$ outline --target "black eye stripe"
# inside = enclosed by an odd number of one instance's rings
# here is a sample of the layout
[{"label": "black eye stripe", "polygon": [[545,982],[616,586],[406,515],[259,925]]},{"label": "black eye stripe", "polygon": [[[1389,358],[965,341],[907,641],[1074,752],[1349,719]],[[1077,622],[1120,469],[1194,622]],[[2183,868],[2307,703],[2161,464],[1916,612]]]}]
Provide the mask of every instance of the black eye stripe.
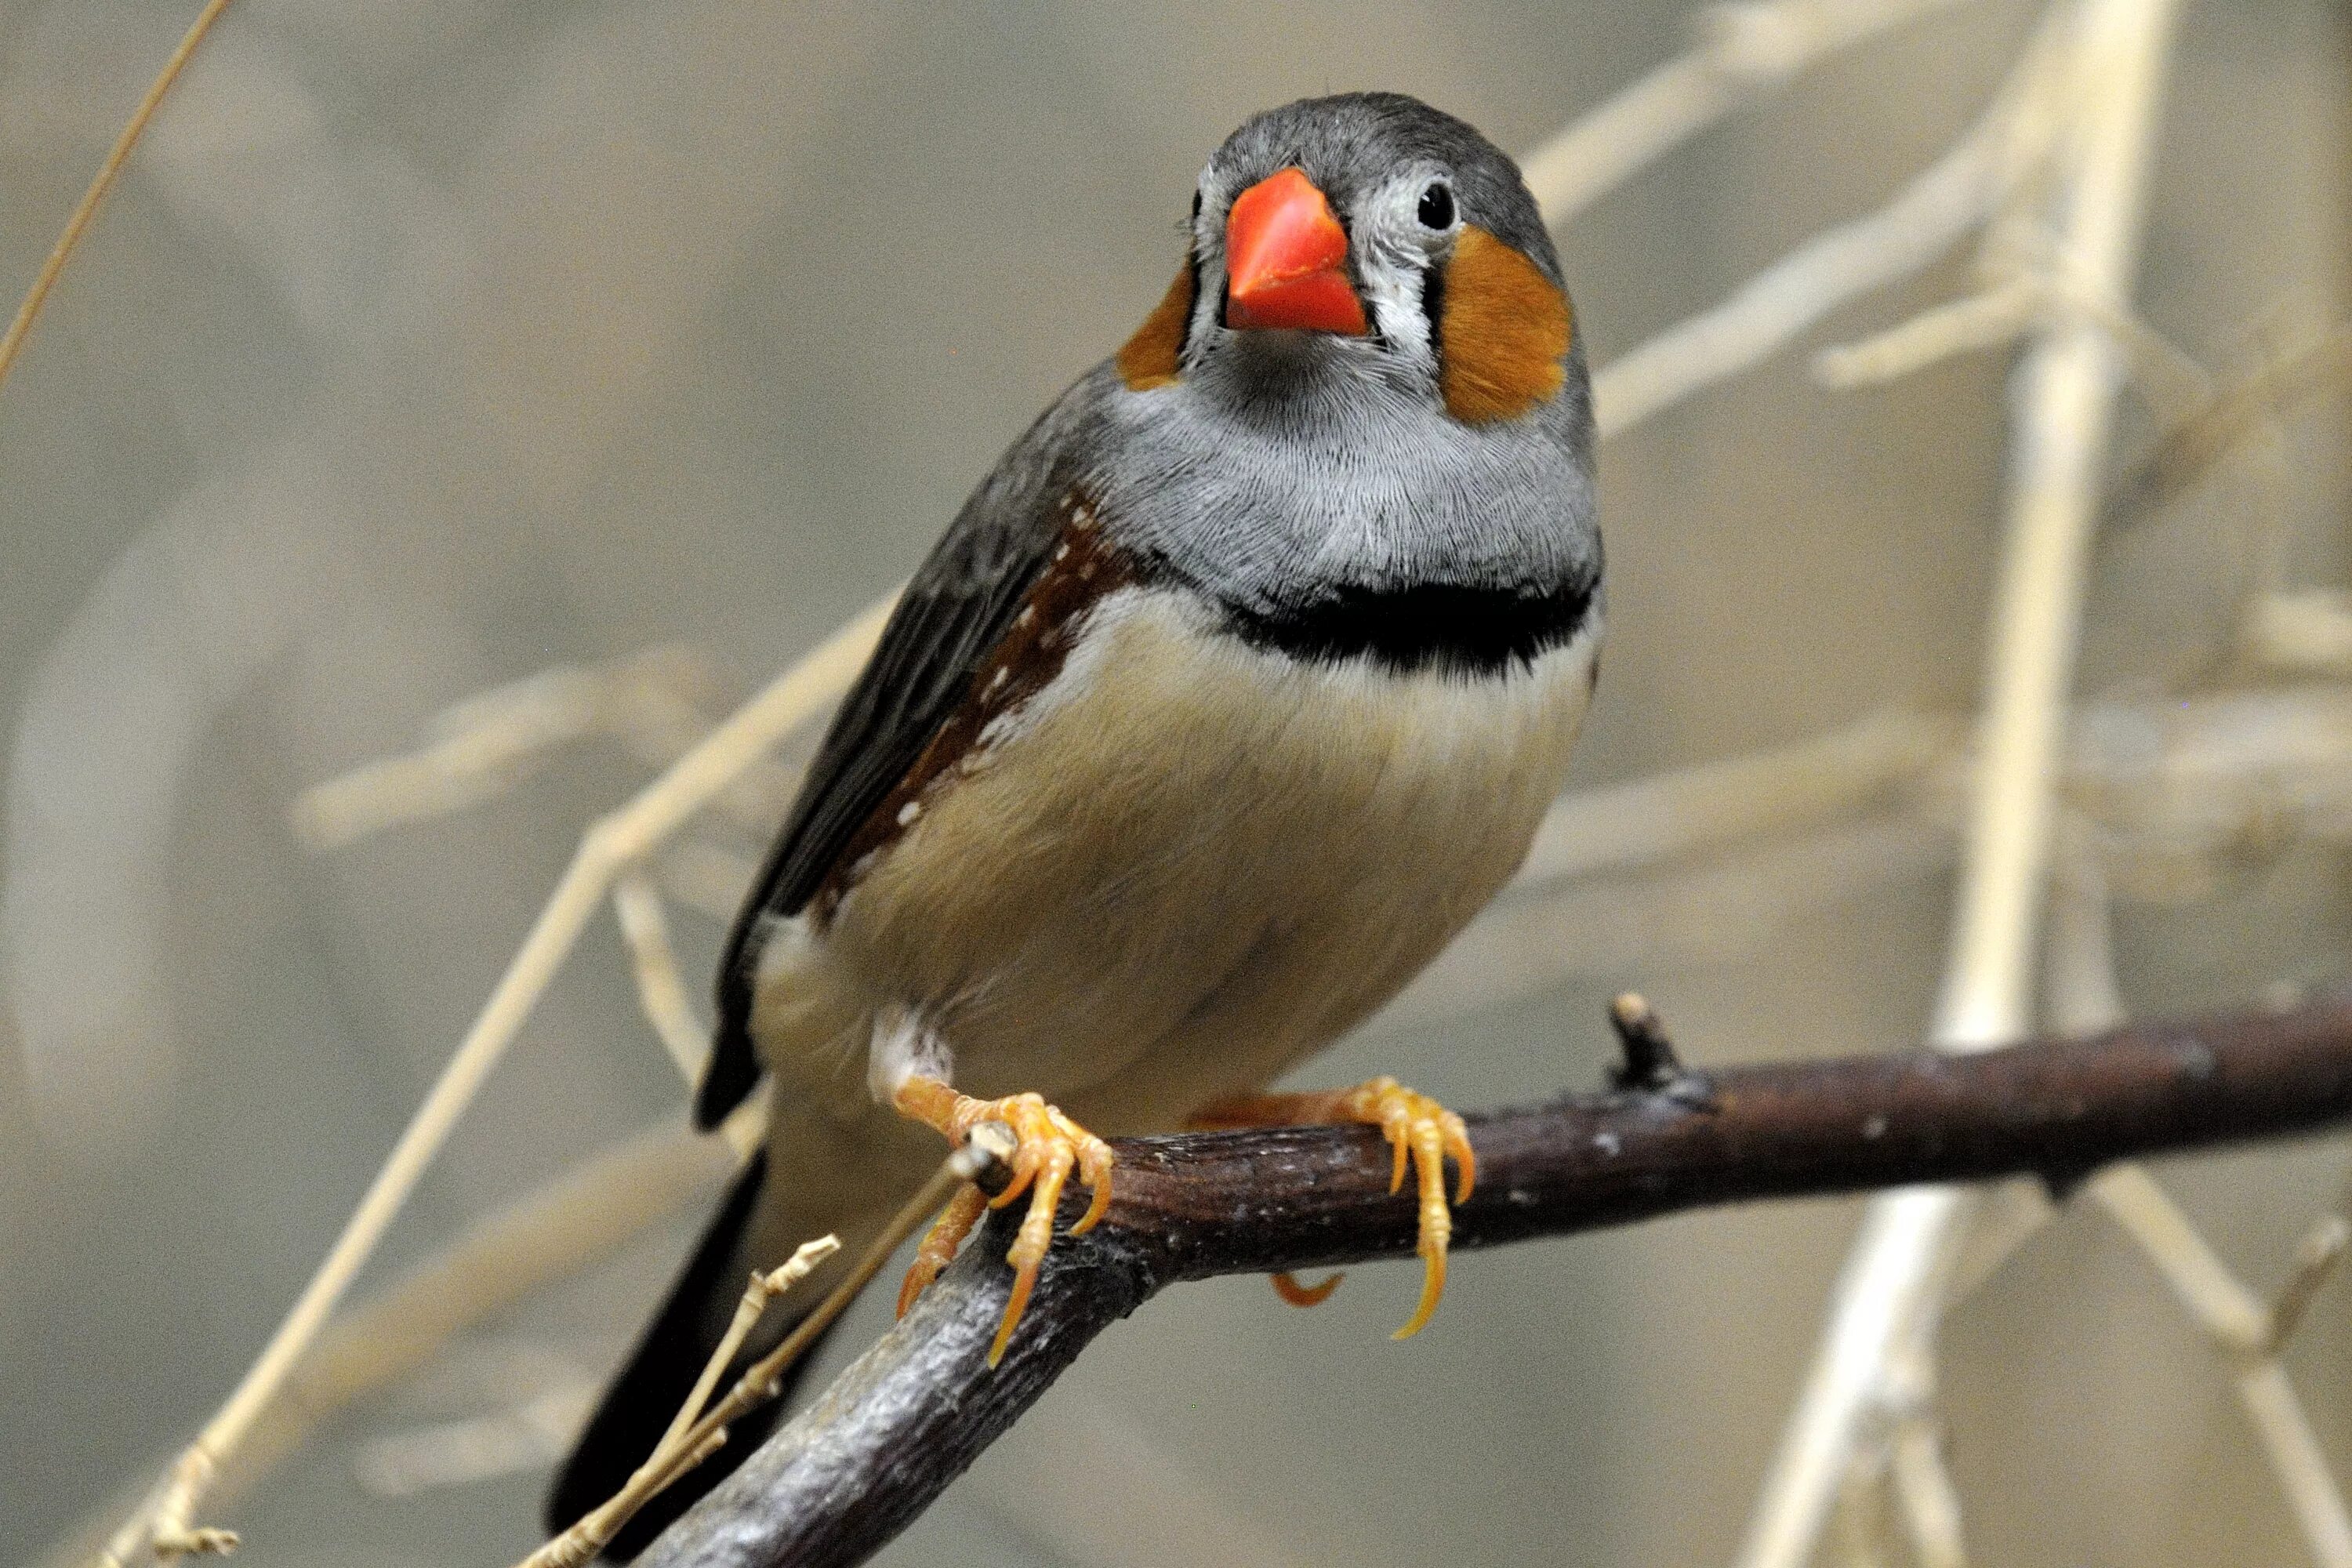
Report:
[{"label": "black eye stripe", "polygon": [[[1188,244],[1185,263],[1190,278],[1191,307],[1184,313],[1176,350],[1176,358],[1181,366],[1192,342],[1200,303],[1201,285],[1201,264],[1196,245]],[[1221,299],[1218,317],[1219,324],[1223,325],[1223,303]]]}]

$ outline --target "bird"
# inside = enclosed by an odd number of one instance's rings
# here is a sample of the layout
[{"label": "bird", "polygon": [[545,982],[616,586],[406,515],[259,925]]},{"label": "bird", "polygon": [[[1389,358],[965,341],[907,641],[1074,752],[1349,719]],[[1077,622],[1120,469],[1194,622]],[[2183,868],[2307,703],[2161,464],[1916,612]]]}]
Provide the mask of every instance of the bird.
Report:
[{"label": "bird", "polygon": [[[1444,1162],[1467,1196],[1475,1156],[1461,1118],[1390,1078],[1331,1092],[1267,1095],[1265,1087],[1378,1010],[1450,942],[1515,872],[1563,778],[1597,676],[1605,611],[1586,354],[1554,247],[1516,163],[1470,124],[1401,93],[1307,98],[1247,119],[1199,174],[1176,279],[1126,343],[1055,400],[981,481],[905,589],[828,731],[728,941],[718,980],[718,1028],[693,1111],[709,1128],[770,1079],[769,1131],[557,1479],[548,1513],[558,1529],[612,1495],[649,1452],[720,1339],[747,1277],[828,1230],[845,1242],[811,1301],[981,1121],[1013,1131],[1013,1183],[993,1201],[967,1185],[934,1223],[901,1289],[903,1312],[992,1202],[1028,1204],[1007,1259],[1014,1282],[990,1362],[1016,1336],[1066,1187],[1087,1190],[1082,1231],[1100,1217],[1118,1178],[1108,1135],[1287,1121],[1377,1124],[1417,1177],[1424,1288],[1407,1335],[1438,1305],[1450,1233]],[[614,1539],[624,1556],[719,1479],[761,1434],[741,1432]]]}]

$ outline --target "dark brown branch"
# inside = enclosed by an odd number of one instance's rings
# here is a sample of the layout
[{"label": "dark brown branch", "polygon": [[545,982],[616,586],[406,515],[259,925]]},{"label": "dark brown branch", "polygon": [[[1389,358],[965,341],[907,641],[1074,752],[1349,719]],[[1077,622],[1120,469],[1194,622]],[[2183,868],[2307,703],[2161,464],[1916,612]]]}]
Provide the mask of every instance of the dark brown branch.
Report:
[{"label": "dark brown branch", "polygon": [[[1455,1219],[1454,1246],[1473,1247],[1576,1232],[1718,1204],[2035,1173],[2060,1189],[2118,1158],[2302,1131],[2352,1116],[2352,999],[2289,1011],[2137,1027],[2086,1040],[2037,1043],[1964,1058],[1911,1054],[1671,1075],[1663,1089],[1623,1090],[1469,1118],[1480,1180]],[[1031,1405],[1099,1331],[1171,1283],[1224,1274],[1306,1269],[1413,1254],[1413,1194],[1390,1194],[1390,1152],[1371,1129],[1315,1128],[1139,1139],[1119,1142],[1115,1199],[1106,1222],[1085,1237],[1057,1237],[1024,1325],[993,1373],[983,1360],[1005,1299],[1012,1210],[998,1215],[898,1326],[848,1369],[827,1393],[659,1539],[641,1562],[662,1568],[831,1568],[862,1562],[902,1529]]]}]

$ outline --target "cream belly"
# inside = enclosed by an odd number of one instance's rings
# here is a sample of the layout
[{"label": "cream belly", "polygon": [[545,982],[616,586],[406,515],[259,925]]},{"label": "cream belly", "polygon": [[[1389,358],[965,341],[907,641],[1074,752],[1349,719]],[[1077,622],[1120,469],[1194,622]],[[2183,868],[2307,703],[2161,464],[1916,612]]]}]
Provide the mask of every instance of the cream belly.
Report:
[{"label": "cream belly", "polygon": [[776,931],[761,959],[752,1032],[785,1097],[860,1119],[876,1021],[911,1014],[951,1056],[957,1087],[983,1097],[1034,1089],[1104,1134],[1168,1128],[1210,1100],[1258,1088],[1370,1014],[1434,956],[1512,874],[1560,782],[1590,690],[1598,629],[1502,676],[1397,675],[1362,664],[1307,664],[1202,629],[1186,605],[1160,590],[1124,589],[1097,606],[1061,672],[924,797],[901,837],[858,879],[822,931],[803,916]]}]

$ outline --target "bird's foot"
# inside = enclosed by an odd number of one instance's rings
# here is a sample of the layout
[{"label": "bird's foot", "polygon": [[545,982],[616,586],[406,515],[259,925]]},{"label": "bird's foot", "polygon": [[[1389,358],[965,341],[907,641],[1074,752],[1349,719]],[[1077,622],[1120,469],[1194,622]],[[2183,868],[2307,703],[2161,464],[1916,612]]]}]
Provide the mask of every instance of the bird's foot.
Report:
[{"label": "bird's foot", "polygon": [[1065,1185],[1074,1173],[1089,1190],[1091,1202],[1070,1234],[1082,1234],[1097,1224],[1110,1202],[1110,1147],[1034,1092],[986,1100],[962,1096],[937,1079],[908,1079],[892,1098],[898,1111],[936,1129],[960,1148],[976,1125],[993,1121],[1010,1127],[1016,1141],[1010,1183],[992,1199],[969,1184],[959,1192],[924,1240],[902,1286],[899,1309],[902,1313],[945,1266],[984,1207],[1003,1207],[1027,1193],[1031,1201],[1006,1259],[1014,1268],[1013,1288],[988,1359],[992,1367],[1000,1362],[1028,1302],[1051,1239],[1054,1218]]},{"label": "bird's foot", "polygon": [[[1317,1093],[1252,1096],[1213,1104],[1194,1117],[1192,1124],[1207,1129],[1325,1123],[1361,1123],[1380,1127],[1394,1152],[1391,1192],[1402,1189],[1409,1161],[1417,1178],[1420,1202],[1418,1253],[1424,1265],[1423,1289],[1413,1316],[1391,1337],[1402,1340],[1416,1333],[1430,1321],[1444,1293],[1452,1217],[1444,1184],[1444,1161],[1450,1154],[1459,1172],[1454,1205],[1468,1200],[1475,1182],[1475,1159],[1462,1119],[1433,1100],[1384,1075],[1348,1089]],[[1289,1275],[1276,1276],[1276,1289],[1285,1300],[1300,1307],[1318,1304],[1338,1286],[1337,1275],[1308,1288]]]}]

